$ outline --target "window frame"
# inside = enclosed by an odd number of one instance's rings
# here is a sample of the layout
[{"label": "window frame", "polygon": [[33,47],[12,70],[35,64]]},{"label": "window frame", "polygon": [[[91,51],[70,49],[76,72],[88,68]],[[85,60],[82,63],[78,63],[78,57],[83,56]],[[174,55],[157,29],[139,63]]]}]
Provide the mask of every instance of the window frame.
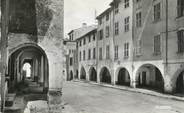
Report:
[{"label": "window frame", "polygon": [[129,16],[125,18],[124,21],[124,31],[127,32],[130,30],[129,23],[130,25],[130,16]]}]

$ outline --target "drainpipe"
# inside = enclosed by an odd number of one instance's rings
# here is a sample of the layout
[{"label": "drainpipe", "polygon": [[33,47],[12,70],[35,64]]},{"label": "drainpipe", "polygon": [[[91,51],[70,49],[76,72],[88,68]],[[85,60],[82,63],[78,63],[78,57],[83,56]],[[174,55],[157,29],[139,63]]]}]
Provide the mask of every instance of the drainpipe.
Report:
[{"label": "drainpipe", "polygon": [[[112,27],[112,32],[113,34],[112,39],[113,43],[112,41],[113,45],[113,52],[114,50],[112,57],[113,55],[112,61],[113,61],[112,65],[113,63],[113,69],[114,69],[115,55],[115,40],[114,42],[115,34],[115,30],[114,32],[115,28],[114,29],[115,25],[115,4],[116,0],[113,0],[113,7],[112,5],[113,9],[112,12],[113,10],[113,14]],[[116,82],[115,84],[116,80],[116,78],[115,71],[113,75],[114,75],[114,82],[113,80],[115,86]]]},{"label": "drainpipe", "polygon": [[136,88],[136,78],[134,81],[134,74],[133,76],[134,68],[134,64],[135,50],[135,43],[134,45],[135,41],[134,43],[135,39],[134,37],[135,35],[134,36],[135,30],[135,25],[134,16],[135,12],[134,9],[135,11],[134,6],[134,1],[132,1],[132,7],[133,5],[132,10],[132,48],[131,46],[132,52],[132,78],[131,82],[132,80],[131,87]]},{"label": "drainpipe", "polygon": [[166,38],[165,45],[166,45],[165,52],[165,56],[166,54],[165,59],[165,63],[167,67],[168,65],[168,0],[166,0],[166,27],[165,25],[166,29]]}]

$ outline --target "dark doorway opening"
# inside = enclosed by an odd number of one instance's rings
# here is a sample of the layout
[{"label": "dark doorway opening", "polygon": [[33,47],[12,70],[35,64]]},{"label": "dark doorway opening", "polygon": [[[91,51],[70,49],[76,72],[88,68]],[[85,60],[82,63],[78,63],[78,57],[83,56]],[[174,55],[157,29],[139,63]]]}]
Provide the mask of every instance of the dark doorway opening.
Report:
[{"label": "dark doorway opening", "polygon": [[129,73],[125,68],[121,68],[118,74],[118,80],[116,84],[119,85],[130,86],[130,77]]},{"label": "dark doorway opening", "polygon": [[80,76],[81,81],[82,80],[86,80],[86,72],[83,66],[81,69]]},{"label": "dark doorway opening", "polygon": [[105,67],[101,69],[100,76],[100,82],[104,83],[111,84],[111,76],[109,70]]},{"label": "dark doorway opening", "polygon": [[90,73],[89,71],[90,77],[90,81],[98,82],[97,81],[97,73],[94,67],[90,68]]},{"label": "dark doorway opening", "polygon": [[180,73],[177,79],[176,84],[176,93],[184,94],[184,71]]},{"label": "dark doorway opening", "polygon": [[141,88],[152,90],[160,92],[163,92],[164,90],[164,80],[162,76],[161,72],[158,68],[153,65],[149,64],[146,64],[139,68],[137,75],[136,82],[137,80],[137,84],[136,87]]}]

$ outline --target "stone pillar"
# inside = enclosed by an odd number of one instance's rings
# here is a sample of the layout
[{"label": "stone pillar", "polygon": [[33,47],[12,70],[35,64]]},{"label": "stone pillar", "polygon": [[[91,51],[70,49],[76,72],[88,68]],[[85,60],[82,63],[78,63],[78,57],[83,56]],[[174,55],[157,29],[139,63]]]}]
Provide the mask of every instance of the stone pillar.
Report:
[{"label": "stone pillar", "polygon": [[116,75],[114,69],[111,70],[112,75],[111,76],[112,80],[110,81],[112,81],[112,85],[116,85]]},{"label": "stone pillar", "polygon": [[36,58],[35,63],[35,73],[34,78],[35,82],[38,82],[38,60]]},{"label": "stone pillar", "polygon": [[34,60],[33,58],[31,65],[31,79],[34,80]]},{"label": "stone pillar", "polygon": [[48,82],[48,62],[46,58],[43,60],[45,60],[44,63],[45,61],[44,66],[44,72],[45,70],[44,77],[44,89],[47,90],[48,90],[49,85]]},{"label": "stone pillar", "polygon": [[164,91],[166,93],[170,94],[174,93],[174,87],[175,87],[168,75],[166,75],[165,78]]},{"label": "stone pillar", "polygon": [[[96,71],[97,69],[97,83],[100,83],[100,70],[98,66],[97,67]],[[97,65],[98,65],[98,64],[97,63]]]},{"label": "stone pillar", "polygon": [[136,88],[137,83],[136,78],[136,71],[132,71],[132,75],[131,82],[130,86],[133,88]]},{"label": "stone pillar", "polygon": [[63,70],[65,69],[65,65],[63,41],[64,34],[63,33],[63,29],[64,5],[64,0],[36,0],[36,9],[37,13],[36,14],[38,33],[38,45],[43,48],[44,51],[48,59],[49,81],[48,100],[48,101],[50,112],[57,113],[61,113],[62,111],[61,107],[62,102],[61,98],[62,94],[63,78]]},{"label": "stone pillar", "polygon": [[40,81],[41,85],[43,85],[44,79],[44,58],[45,57],[41,56],[41,60],[40,73]]}]

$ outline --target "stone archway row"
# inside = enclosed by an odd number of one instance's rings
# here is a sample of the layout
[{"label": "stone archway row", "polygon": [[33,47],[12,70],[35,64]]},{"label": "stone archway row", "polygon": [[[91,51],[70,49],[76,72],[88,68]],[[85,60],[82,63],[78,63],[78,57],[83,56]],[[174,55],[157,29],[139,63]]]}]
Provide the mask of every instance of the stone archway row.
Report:
[{"label": "stone archway row", "polygon": [[[132,70],[130,68],[122,66],[120,66],[113,70],[109,70],[111,69],[107,66],[104,66],[97,70],[95,67],[90,67],[88,71],[82,66],[79,73],[80,73],[80,79],[90,81],[94,81],[94,82],[110,84],[123,86],[127,86],[135,88],[140,88],[157,91],[160,92],[165,92],[166,90],[167,82],[168,82],[166,77],[164,75],[164,67],[163,69],[160,62],[160,64],[158,63],[153,64],[149,63],[142,63],[135,67],[133,73]],[[176,79],[174,83],[173,84],[175,85],[175,89],[174,92],[180,93],[184,93],[184,69],[179,71],[176,77],[174,78]]]}]

